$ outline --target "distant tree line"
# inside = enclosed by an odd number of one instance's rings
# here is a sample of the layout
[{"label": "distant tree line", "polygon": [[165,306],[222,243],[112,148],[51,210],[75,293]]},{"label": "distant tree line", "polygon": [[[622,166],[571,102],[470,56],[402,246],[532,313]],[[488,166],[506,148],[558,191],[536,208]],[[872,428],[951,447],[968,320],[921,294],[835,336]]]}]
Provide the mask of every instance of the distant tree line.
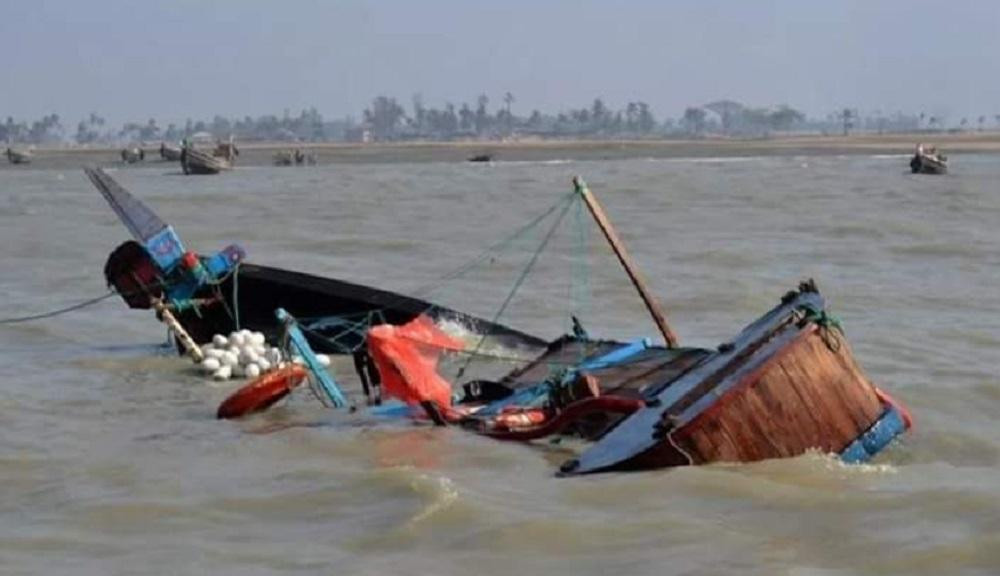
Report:
[{"label": "distant tree line", "polygon": [[393,97],[378,95],[362,112],[361,118],[325,119],[314,107],[294,115],[287,110],[281,115],[232,118],[217,115],[210,120],[187,120],[182,125],[170,123],[162,127],[154,117],[113,127],[95,112],[77,123],[75,131],[67,130],[58,114],[51,114],[34,121],[16,121],[10,116],[0,126],[0,143],[51,145],[73,143],[79,145],[103,145],[140,142],[178,141],[190,137],[227,138],[231,135],[241,141],[287,141],[291,142],[364,141],[384,142],[405,141],[497,140],[510,138],[643,139],[719,137],[756,138],[789,133],[831,134],[966,131],[1000,128],[1000,113],[949,123],[946,118],[922,112],[918,114],[869,112],[865,114],[850,108],[835,111],[820,119],[812,118],[789,106],[752,107],[729,99],[687,107],[679,118],[658,120],[650,105],[637,99],[615,110],[598,97],[588,106],[551,113],[535,110],[519,114],[515,109],[516,97],[507,91],[492,110],[488,95],[479,95],[473,103],[446,103],[440,107],[427,106],[419,94],[413,96],[408,109]]}]

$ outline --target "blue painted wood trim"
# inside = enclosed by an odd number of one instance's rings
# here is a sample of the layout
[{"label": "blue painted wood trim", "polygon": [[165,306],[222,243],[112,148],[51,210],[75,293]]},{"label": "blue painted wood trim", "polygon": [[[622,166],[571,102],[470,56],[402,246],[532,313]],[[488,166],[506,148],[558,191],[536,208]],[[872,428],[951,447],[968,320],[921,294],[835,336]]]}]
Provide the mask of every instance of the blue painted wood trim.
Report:
[{"label": "blue painted wood trim", "polygon": [[878,453],[891,443],[893,439],[905,432],[906,427],[901,414],[896,408],[889,406],[876,422],[843,450],[840,454],[841,460],[848,463],[860,463],[866,461]]},{"label": "blue painted wood trim", "polygon": [[307,367],[319,383],[324,394],[331,405],[338,408],[346,406],[347,402],[342,392],[327,370],[319,362],[298,326],[296,320],[286,311],[282,308],[278,308],[275,312],[278,321],[283,324],[290,344],[303,359]]}]

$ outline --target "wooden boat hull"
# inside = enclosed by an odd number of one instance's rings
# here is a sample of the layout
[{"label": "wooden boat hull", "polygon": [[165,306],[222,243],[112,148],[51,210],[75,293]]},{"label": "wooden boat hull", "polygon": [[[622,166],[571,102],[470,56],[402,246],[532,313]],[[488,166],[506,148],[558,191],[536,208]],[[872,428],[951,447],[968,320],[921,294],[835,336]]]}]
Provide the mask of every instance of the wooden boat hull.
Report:
[{"label": "wooden boat hull", "polygon": [[180,161],[182,156],[182,149],[162,144],[160,148],[160,155],[163,160],[170,161]]},{"label": "wooden boat hull", "polygon": [[923,154],[917,154],[912,157],[910,164],[912,173],[918,174],[947,174],[947,162],[941,157],[934,157]]},{"label": "wooden boat hull", "polygon": [[607,433],[577,459],[563,464],[562,473],[569,475],[615,470],[647,469],[721,462],[744,462],[800,455],[811,449],[840,454],[875,425],[890,409],[854,360],[845,338],[824,311],[824,302],[811,284],[805,284],[798,293],[789,294],[781,305],[744,330],[731,344],[725,344],[689,371],[643,395],[647,404]]},{"label": "wooden boat hull", "polygon": [[8,149],[5,154],[11,164],[19,165],[20,164],[30,164],[32,160],[30,153],[18,151],[12,149]]},{"label": "wooden boat hull", "polygon": [[283,150],[274,154],[273,159],[274,166],[293,166],[316,165],[316,156],[311,153],[304,153],[300,150]]},{"label": "wooden boat hull", "polygon": [[88,176],[135,238],[120,245],[109,256],[104,268],[106,281],[115,287],[131,308],[150,309],[153,299],[168,301],[175,317],[197,343],[208,342],[214,334],[226,334],[238,328],[249,328],[275,337],[280,328],[274,312],[280,308],[301,319],[304,331],[318,351],[332,353],[351,353],[362,345],[367,326],[386,322],[405,323],[424,313],[436,320],[454,320],[473,332],[489,335],[501,344],[523,345],[536,350],[544,347],[545,342],[530,335],[416,298],[348,282],[244,262],[242,248],[231,246],[208,258],[187,252],[170,226],[101,169],[86,169]]},{"label": "wooden boat hull", "polygon": [[[488,334],[513,347],[524,346],[540,350],[546,342],[525,333],[419,299],[345,281],[243,262],[236,271],[217,284],[206,285],[193,294],[192,301],[204,303],[196,308],[189,307],[173,313],[197,344],[209,342],[214,334],[228,334],[239,327],[262,332],[271,340],[281,333],[281,327],[275,317],[275,309],[284,308],[292,315],[308,322],[306,334],[311,346],[318,352],[336,354],[350,353],[363,345],[365,329],[350,329],[353,324],[405,323],[424,313],[436,320],[453,320],[478,333]],[[156,267],[143,247],[133,241],[128,241],[112,252],[105,267],[105,275],[109,284],[125,287],[124,291],[135,292],[136,279],[144,279],[143,291],[158,295],[163,291],[148,281],[157,276]],[[143,302],[132,300],[129,306],[143,308]]]},{"label": "wooden boat hull", "polygon": [[199,175],[209,175],[232,169],[232,164],[226,159],[214,156],[205,152],[191,148],[187,148],[182,151],[181,162],[183,170],[185,174]]},{"label": "wooden boat hull", "polygon": [[145,152],[140,148],[127,148],[122,150],[120,154],[122,162],[129,164],[136,163],[145,160]]}]

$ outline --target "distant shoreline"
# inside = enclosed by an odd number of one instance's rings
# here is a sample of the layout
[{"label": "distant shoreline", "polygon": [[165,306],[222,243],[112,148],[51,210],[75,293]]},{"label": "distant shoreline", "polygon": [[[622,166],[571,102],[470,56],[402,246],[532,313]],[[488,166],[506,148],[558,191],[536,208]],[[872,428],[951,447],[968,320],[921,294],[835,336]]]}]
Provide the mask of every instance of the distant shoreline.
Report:
[{"label": "distant shoreline", "polygon": [[[473,155],[488,154],[496,161],[595,160],[605,159],[710,157],[911,154],[917,142],[933,143],[945,154],[980,153],[1000,153],[1000,131],[957,134],[906,134],[831,136],[787,136],[757,139],[708,138],[676,140],[545,140],[436,142],[432,141],[361,143],[324,142],[320,143],[254,142],[237,143],[242,152],[237,165],[271,165],[274,152],[297,148],[315,155],[319,163],[441,162],[464,161]],[[86,164],[120,164],[120,147],[85,148],[81,147],[40,147],[33,150],[35,167],[61,167]],[[159,161],[157,143],[146,147],[146,161],[139,166]]]}]

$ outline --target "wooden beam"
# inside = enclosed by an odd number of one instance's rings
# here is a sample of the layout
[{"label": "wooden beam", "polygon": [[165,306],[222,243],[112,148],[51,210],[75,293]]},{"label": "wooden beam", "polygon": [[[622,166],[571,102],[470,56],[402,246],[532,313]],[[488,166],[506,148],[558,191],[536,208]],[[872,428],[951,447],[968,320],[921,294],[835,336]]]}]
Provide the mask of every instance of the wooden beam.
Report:
[{"label": "wooden beam", "polygon": [[159,315],[162,322],[167,325],[177,338],[188,355],[196,362],[202,362],[204,359],[204,355],[201,349],[194,341],[176,318],[168,307],[161,299],[153,297],[151,300],[153,307]]},{"label": "wooden beam", "polygon": [[585,182],[578,176],[573,179],[575,190],[580,194],[599,227],[634,285],[662,336],[668,348],[674,348],[678,346],[678,338],[668,324],[661,307],[656,299],[649,291],[644,281],[622,242],[600,204],[589,190]]}]

